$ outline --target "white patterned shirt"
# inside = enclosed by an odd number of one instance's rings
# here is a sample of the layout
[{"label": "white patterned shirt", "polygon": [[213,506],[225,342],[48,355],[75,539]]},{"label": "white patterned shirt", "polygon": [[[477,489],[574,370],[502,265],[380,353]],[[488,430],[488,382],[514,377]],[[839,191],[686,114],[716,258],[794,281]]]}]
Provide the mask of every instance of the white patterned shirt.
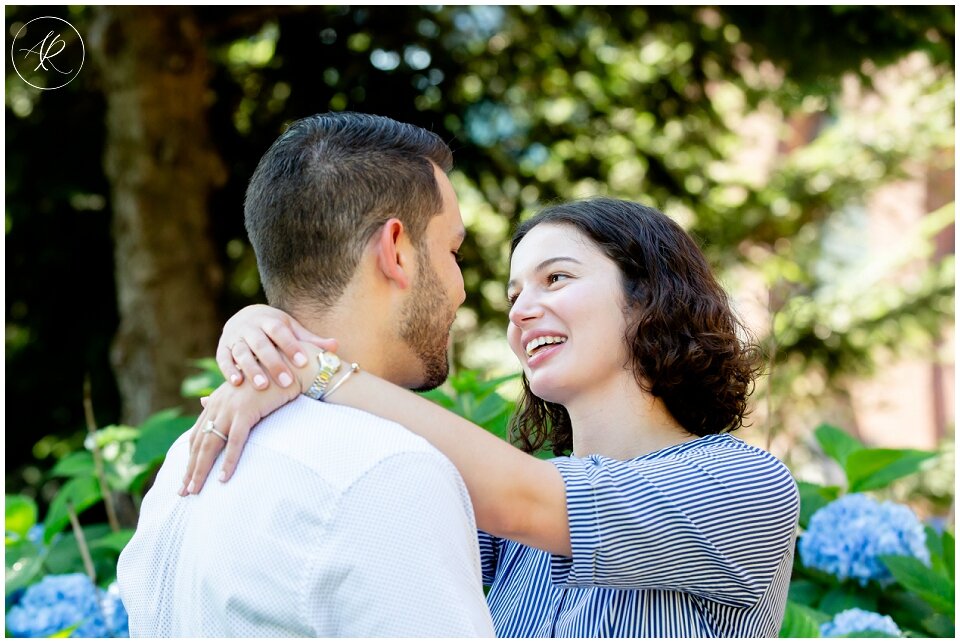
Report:
[{"label": "white patterned shirt", "polygon": [[233,478],[224,485],[211,476],[200,494],[182,498],[177,495],[188,460],[188,436],[182,436],[171,448],[151,490],[144,499],[136,533],[119,558],[118,581],[133,637],[361,637],[494,636],[483,594],[474,514],[467,491],[456,468],[435,448],[397,424],[351,408],[322,404],[302,397],[268,416],[252,431]]}]

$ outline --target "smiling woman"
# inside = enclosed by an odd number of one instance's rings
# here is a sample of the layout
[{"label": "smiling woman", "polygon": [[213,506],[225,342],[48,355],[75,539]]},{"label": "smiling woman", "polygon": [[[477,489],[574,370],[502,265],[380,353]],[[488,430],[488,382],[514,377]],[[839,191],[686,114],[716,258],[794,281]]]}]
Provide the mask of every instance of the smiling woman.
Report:
[{"label": "smiling woman", "polygon": [[[321,401],[355,407],[394,421],[424,437],[455,464],[468,487],[476,515],[484,580],[490,587],[488,602],[498,636],[756,637],[777,635],[784,612],[799,506],[797,490],[789,471],[773,456],[728,435],[741,425],[758,360],[756,349],[740,340],[740,326],[698,247],[682,229],[659,211],[626,201],[597,199],[550,207],[520,226],[512,243],[508,340],[523,369],[524,393],[513,425],[523,451],[504,443],[473,424],[365,371],[347,373]],[[197,425],[209,418],[230,435],[221,480],[230,477],[250,427],[245,408],[280,407],[290,396],[275,385],[262,391],[225,385],[211,397]],[[262,307],[237,314],[227,325],[221,343],[266,346],[256,356],[264,364],[276,363],[280,355],[259,330],[269,321],[282,320],[270,337],[277,344],[317,352],[288,338],[290,317]],[[224,442],[198,434],[193,445],[195,457],[185,479],[198,491]],[[527,454],[548,442],[558,455],[572,448],[572,455],[544,461]],[[235,357],[248,375],[260,368],[252,352]],[[302,382],[312,381],[316,367],[295,369]]]},{"label": "smiling woman", "polygon": [[[526,451],[535,452],[548,443],[557,455],[592,451],[571,442],[571,413],[592,414],[590,409],[637,386],[654,399],[658,421],[667,433],[679,431],[693,437],[737,429],[743,423],[748,395],[758,369],[759,351],[738,337],[747,336],[699,248],[677,224],[657,210],[626,201],[599,199],[554,206],[521,225],[514,236],[511,279],[507,289],[511,307],[508,339],[524,370],[524,391],[514,425]],[[562,382],[575,377],[577,382],[551,394],[549,371],[537,367],[556,351],[534,355],[519,349],[554,324],[563,324],[566,317],[577,319],[582,333],[579,354],[565,348],[572,362],[563,367]],[[534,257],[547,257],[533,267]],[[524,278],[531,286],[523,293]]]}]

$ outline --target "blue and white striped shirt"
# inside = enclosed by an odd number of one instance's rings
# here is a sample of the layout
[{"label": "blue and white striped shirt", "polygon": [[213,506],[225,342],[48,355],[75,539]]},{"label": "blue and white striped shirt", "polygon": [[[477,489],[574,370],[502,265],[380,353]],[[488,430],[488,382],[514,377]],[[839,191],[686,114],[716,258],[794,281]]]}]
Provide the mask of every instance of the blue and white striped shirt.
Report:
[{"label": "blue and white striped shirt", "polygon": [[491,585],[488,600],[498,637],[776,637],[782,621],[792,564],[799,508],[798,490],[788,469],[772,455],[726,434],[711,435],[622,462],[601,456],[559,458],[552,460],[565,481],[573,557],[558,556],[480,532],[480,548],[485,584]]}]

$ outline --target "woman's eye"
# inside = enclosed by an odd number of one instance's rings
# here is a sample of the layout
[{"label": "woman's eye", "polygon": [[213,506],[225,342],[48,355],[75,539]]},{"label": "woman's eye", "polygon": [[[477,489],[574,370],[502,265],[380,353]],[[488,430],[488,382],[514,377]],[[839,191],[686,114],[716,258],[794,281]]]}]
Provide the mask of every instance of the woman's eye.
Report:
[{"label": "woman's eye", "polygon": [[559,273],[551,273],[547,279],[548,283],[553,284],[557,282],[568,278],[569,276],[565,274]]}]

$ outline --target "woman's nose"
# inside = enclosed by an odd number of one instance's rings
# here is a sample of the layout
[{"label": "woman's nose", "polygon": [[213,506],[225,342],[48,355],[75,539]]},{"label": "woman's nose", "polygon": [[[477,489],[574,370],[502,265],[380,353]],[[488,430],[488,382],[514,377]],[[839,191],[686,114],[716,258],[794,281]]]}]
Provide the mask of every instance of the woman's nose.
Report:
[{"label": "woman's nose", "polygon": [[542,308],[536,296],[532,293],[521,291],[511,308],[509,314],[510,321],[516,325],[521,326],[542,316]]}]

